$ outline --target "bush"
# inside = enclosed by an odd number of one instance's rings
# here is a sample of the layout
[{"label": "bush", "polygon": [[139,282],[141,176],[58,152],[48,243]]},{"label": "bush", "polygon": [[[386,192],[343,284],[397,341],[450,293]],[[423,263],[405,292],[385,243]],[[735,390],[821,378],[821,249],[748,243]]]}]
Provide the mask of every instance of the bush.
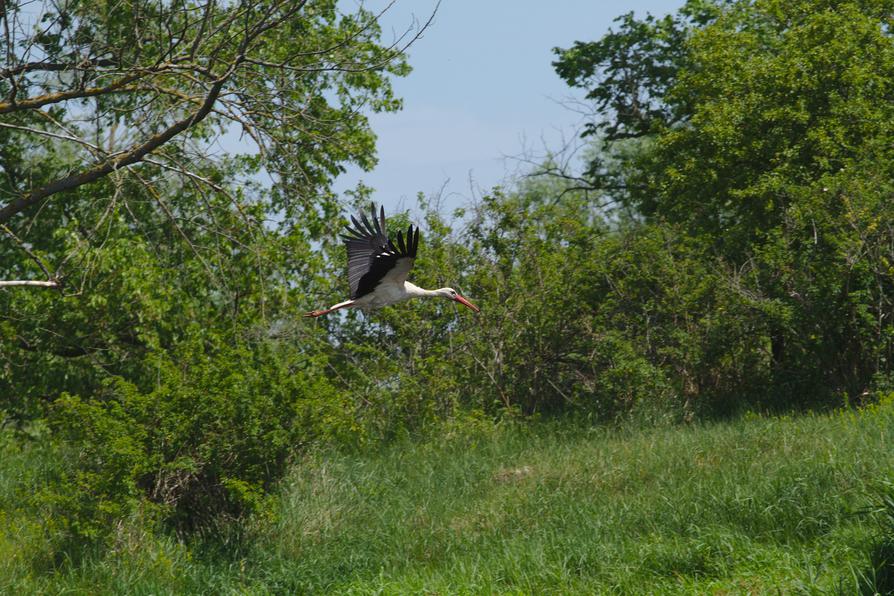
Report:
[{"label": "bush", "polygon": [[71,445],[72,460],[58,479],[40,497],[52,504],[71,534],[94,540],[107,536],[117,521],[143,503],[159,518],[178,530],[197,530],[262,509],[267,491],[284,473],[290,453],[314,437],[315,417],[325,410],[320,403],[336,403],[330,387],[318,379],[304,374],[308,365],[282,346],[228,342],[194,328],[189,338],[168,353],[154,353],[150,360],[157,373],[157,386],[146,392],[121,377],[108,379],[101,394],[87,398],[65,394],[55,402],[50,418],[55,431]]}]

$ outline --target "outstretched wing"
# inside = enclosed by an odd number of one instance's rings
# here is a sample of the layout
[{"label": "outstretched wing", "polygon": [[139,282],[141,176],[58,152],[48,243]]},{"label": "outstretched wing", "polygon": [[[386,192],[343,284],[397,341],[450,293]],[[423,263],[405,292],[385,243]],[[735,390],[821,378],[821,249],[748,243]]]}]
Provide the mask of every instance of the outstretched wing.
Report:
[{"label": "outstretched wing", "polygon": [[354,228],[347,226],[348,234],[342,236],[348,253],[348,275],[351,292],[351,299],[356,299],[372,292],[382,281],[403,284],[412,268],[419,242],[419,231],[410,224],[405,242],[402,231],[398,233],[396,244],[387,238],[384,210],[382,206],[377,218],[374,204],[371,212],[372,222],[361,212],[359,221],[356,217],[351,217]]}]

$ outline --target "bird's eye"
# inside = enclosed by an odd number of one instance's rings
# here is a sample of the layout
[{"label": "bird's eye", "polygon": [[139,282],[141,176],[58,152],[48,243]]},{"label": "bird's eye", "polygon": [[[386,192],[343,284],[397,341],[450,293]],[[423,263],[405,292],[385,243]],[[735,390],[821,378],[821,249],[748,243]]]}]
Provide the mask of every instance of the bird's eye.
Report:
[{"label": "bird's eye", "polygon": [[454,298],[457,294],[457,292],[455,291],[451,291],[451,294]]}]

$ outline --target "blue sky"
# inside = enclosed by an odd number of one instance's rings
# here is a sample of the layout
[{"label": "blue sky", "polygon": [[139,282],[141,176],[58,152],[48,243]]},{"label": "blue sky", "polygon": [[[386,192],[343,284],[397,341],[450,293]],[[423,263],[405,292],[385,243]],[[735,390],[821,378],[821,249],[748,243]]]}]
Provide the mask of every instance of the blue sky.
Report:
[{"label": "blue sky", "polygon": [[[376,189],[373,198],[389,207],[412,206],[417,192],[432,193],[444,186],[450,202],[471,196],[470,177],[474,186],[484,191],[501,182],[519,163],[505,157],[519,155],[526,149],[541,150],[544,142],[551,147],[559,146],[563,134],[571,136],[581,117],[561,104],[564,100],[583,97],[566,86],[552,70],[552,47],[568,47],[576,40],[594,40],[606,32],[617,15],[630,11],[660,15],[677,10],[684,0],[629,0],[624,3],[576,0],[545,2],[498,0],[443,0],[429,30],[408,50],[413,73],[394,81],[395,91],[405,100],[402,112],[372,116],[371,123],[378,136],[379,164],[371,173],[353,169],[336,181],[336,190],[352,189],[359,179]],[[405,30],[414,18],[425,21],[436,4],[430,0],[398,0],[383,20],[385,41]],[[383,2],[367,2],[367,6],[375,10]]]}]

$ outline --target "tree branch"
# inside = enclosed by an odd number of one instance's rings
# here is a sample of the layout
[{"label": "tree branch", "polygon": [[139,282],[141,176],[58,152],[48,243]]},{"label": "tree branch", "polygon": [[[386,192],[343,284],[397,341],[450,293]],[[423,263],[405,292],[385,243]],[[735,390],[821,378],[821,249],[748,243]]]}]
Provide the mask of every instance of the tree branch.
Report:
[{"label": "tree branch", "polygon": [[44,287],[55,288],[59,287],[59,283],[56,281],[44,281],[22,280],[11,280],[7,281],[0,281],[0,288],[7,287],[21,286]]},{"label": "tree branch", "polygon": [[0,223],[4,223],[23,210],[54,194],[73,189],[97,180],[118,169],[132,165],[142,160],[145,156],[185,130],[203,120],[210,112],[233,68],[213,84],[200,108],[192,115],[176,122],[163,131],[129,150],[103,162],[85,171],[55,181],[12,201],[0,209]]},{"label": "tree branch", "polygon": [[42,71],[49,72],[59,72],[79,70],[89,70],[98,67],[106,67],[117,66],[116,61],[109,59],[101,59],[97,60],[87,60],[79,62],[68,63],[48,62],[31,62],[20,64],[14,67],[0,70],[0,78],[7,78],[28,72]]},{"label": "tree branch", "polygon": [[62,287],[58,277],[51,274],[46,266],[40,258],[20,239],[6,226],[0,223],[0,229],[13,239],[28,256],[31,260],[35,262],[47,278],[47,281],[18,280],[4,281],[0,281],[0,287],[17,286],[59,287]]},{"label": "tree branch", "polygon": [[147,75],[149,73],[138,73],[129,75],[105,87],[96,87],[48,94],[21,100],[14,100],[0,103],[0,114],[23,110],[35,109],[50,104],[57,103],[73,99],[78,99],[118,92],[124,92],[128,90],[127,85]]}]

